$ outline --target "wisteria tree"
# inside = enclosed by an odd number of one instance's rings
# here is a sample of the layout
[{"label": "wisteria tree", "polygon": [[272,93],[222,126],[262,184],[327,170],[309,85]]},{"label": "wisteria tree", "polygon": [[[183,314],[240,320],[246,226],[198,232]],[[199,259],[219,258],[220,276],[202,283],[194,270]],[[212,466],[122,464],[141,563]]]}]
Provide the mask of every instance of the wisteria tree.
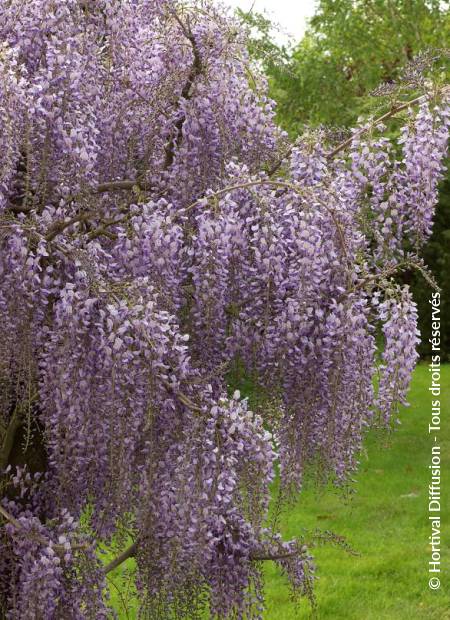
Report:
[{"label": "wisteria tree", "polygon": [[[391,425],[405,396],[416,357],[416,309],[408,289],[395,283],[396,273],[414,266],[427,274],[417,255],[431,229],[450,116],[445,88],[427,84],[427,91],[412,102],[396,101],[381,119],[368,121],[341,143],[323,132],[292,145],[273,121],[274,105],[266,96],[265,81],[249,63],[243,34],[234,20],[208,2],[182,4],[173,0],[4,0],[0,8],[0,326],[0,606],[4,617],[19,620],[100,619],[112,616],[106,593],[106,574],[133,556],[141,618],[262,618],[263,609],[262,563],[276,561],[298,595],[311,592],[314,570],[303,539],[284,541],[268,516],[271,481],[279,470],[280,503],[296,496],[305,475],[344,484],[355,469],[364,432],[371,424]],[[254,414],[232,384],[239,370],[267,395]],[[384,122],[403,113],[404,125],[397,144],[383,136]],[[101,559],[104,548],[117,551],[109,564]]]}]

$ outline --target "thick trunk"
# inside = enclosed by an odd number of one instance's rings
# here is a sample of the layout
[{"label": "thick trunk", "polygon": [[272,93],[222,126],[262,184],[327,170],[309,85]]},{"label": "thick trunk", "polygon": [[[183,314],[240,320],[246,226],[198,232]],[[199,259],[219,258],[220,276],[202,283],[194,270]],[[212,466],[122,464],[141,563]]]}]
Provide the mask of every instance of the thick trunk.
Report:
[{"label": "thick trunk", "polygon": [[[29,428],[28,421],[23,419],[19,407],[15,407],[7,427],[1,438],[0,449],[0,477],[4,478],[6,477],[1,475],[9,465],[13,470],[17,467],[22,468],[26,466],[28,472],[32,474],[39,472],[45,473],[48,464],[47,455],[42,429],[36,420],[37,416],[37,412],[33,410]],[[8,485],[1,485],[2,495],[10,499],[17,498],[17,490]]]}]

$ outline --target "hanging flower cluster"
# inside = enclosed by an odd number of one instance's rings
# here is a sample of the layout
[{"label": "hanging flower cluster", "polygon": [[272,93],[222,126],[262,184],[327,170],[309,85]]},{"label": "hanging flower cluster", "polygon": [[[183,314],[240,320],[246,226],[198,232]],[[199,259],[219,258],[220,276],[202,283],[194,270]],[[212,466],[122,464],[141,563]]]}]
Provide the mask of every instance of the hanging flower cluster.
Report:
[{"label": "hanging flower cluster", "polygon": [[[418,108],[408,111],[398,144],[380,135],[381,126],[361,126],[338,148],[328,151],[325,136],[307,137],[286,151],[287,137],[274,123],[274,104],[265,96],[266,82],[249,65],[244,39],[235,21],[208,2],[184,4],[171,0],[31,1],[11,0],[0,8],[0,484],[0,613],[13,620],[106,619],[105,574],[127,557],[136,557],[136,585],[144,618],[262,618],[263,609],[261,562],[273,559],[288,578],[295,593],[310,595],[315,567],[302,540],[284,541],[268,524],[270,486],[278,463],[283,498],[299,491],[305,471],[342,484],[356,468],[364,430],[379,416],[388,425],[405,399],[415,359],[417,313],[408,289],[392,282],[396,271],[407,267],[430,233],[437,185],[442,174],[449,121],[447,98],[424,95]],[[237,391],[230,396],[230,371],[238,366],[278,405],[276,417],[261,408],[256,415]],[[123,531],[133,542],[112,565],[102,565],[97,548],[123,540]],[[375,337],[379,326],[385,340],[379,363]]]},{"label": "hanging flower cluster", "polygon": [[377,405],[385,422],[396,421],[395,417],[398,413],[399,404],[407,405],[406,398],[410,377],[418,357],[416,350],[419,340],[420,333],[417,328],[417,308],[407,287],[396,291],[379,305],[380,318],[383,323],[382,329],[385,342],[380,369],[380,379],[377,400]]},{"label": "hanging flower cluster", "polygon": [[[104,575],[99,567],[93,542],[85,535],[80,535],[80,525],[67,510],[62,509],[56,518],[44,525],[39,517],[42,504],[38,498],[43,478],[38,472],[31,476],[25,467],[13,469],[9,466],[6,472],[11,474],[11,484],[16,494],[15,500],[1,500],[2,515],[8,515],[9,521],[0,537],[1,563],[0,591],[6,600],[8,617],[23,618],[69,617],[78,619],[89,617],[107,620],[108,612],[104,599],[106,587]],[[15,586],[11,589],[11,579]]]}]

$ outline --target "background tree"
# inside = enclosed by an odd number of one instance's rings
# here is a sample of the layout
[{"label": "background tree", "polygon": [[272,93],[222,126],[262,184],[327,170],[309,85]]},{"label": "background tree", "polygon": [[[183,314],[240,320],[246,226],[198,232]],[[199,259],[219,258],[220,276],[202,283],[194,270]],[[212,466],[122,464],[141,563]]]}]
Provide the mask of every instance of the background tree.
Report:
[{"label": "background tree", "polygon": [[303,39],[293,50],[288,68],[279,62],[267,64],[271,78],[272,94],[277,102],[278,113],[281,123],[294,133],[301,132],[305,124],[345,126],[352,126],[361,114],[373,113],[377,102],[367,96],[382,83],[391,83],[401,78],[406,66],[421,52],[428,50],[443,50],[447,47],[450,36],[450,15],[448,6],[437,0],[319,0],[315,14]]},{"label": "background tree", "polygon": [[[428,83],[419,97],[386,112],[384,122],[401,113],[404,122],[399,145],[384,137],[381,121],[366,125],[338,145],[324,136],[294,146],[274,122],[274,107],[262,76],[250,70],[245,38],[237,24],[207,2],[186,5],[170,0],[96,1],[12,0],[0,6],[0,124],[0,329],[0,607],[5,617],[19,620],[99,619],[109,616],[104,576],[132,556],[137,561],[134,576],[143,619],[261,617],[263,612],[262,561],[275,561],[290,580],[294,595],[311,594],[313,567],[303,539],[281,540],[276,519],[268,521],[270,486],[279,463],[281,503],[299,492],[305,471],[342,486],[355,470],[364,432],[371,424],[391,425],[405,396],[416,357],[416,309],[408,288],[393,281],[395,273],[421,264],[418,253],[431,231],[437,183],[441,176],[449,125],[448,89]],[[255,414],[231,384],[240,367],[271,397]],[[378,328],[385,337],[380,360],[374,338]],[[106,547],[116,558],[102,564],[100,550]]]}]

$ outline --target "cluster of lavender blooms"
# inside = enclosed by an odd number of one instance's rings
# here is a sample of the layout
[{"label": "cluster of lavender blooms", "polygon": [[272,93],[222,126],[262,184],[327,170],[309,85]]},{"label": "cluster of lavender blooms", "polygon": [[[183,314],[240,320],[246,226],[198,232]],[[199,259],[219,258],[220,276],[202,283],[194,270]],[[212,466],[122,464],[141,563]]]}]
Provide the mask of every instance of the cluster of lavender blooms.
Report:
[{"label": "cluster of lavender blooms", "polygon": [[[0,7],[0,489],[0,613],[12,620],[98,619],[108,616],[104,567],[96,551],[126,530],[134,541],[123,557],[136,556],[136,586],[142,602],[141,618],[199,618],[207,609],[211,618],[261,618],[264,610],[261,562],[273,559],[287,576],[296,594],[310,594],[315,570],[302,540],[283,541],[267,524],[271,484],[278,463],[284,498],[300,491],[304,469],[343,484],[355,469],[365,428],[380,418],[388,425],[405,399],[416,356],[416,308],[407,288],[394,284],[391,277],[429,237],[448,133],[449,111],[447,100],[426,95],[408,114],[398,147],[375,127],[358,128],[345,148],[328,151],[323,136],[298,142],[286,152],[287,136],[274,125],[274,104],[265,96],[266,82],[249,64],[243,36],[234,20],[207,2],[185,4],[171,0],[31,0],[11,0]],[[229,396],[228,370],[237,363],[273,394],[279,408],[275,427],[263,409],[253,414],[239,392]],[[375,335],[379,325],[386,341],[379,365]],[[379,390],[373,390],[374,375],[380,374]]]},{"label": "cluster of lavender blooms", "polygon": [[420,333],[417,329],[417,310],[412,301],[411,294],[408,289],[388,291],[386,298],[379,306],[379,315],[383,324],[382,329],[384,337],[385,345],[382,355],[382,365],[380,365],[380,380],[377,398],[377,406],[383,414],[385,422],[395,421],[399,404],[407,405],[405,398],[411,374],[414,368],[418,355],[416,351],[416,346],[419,342]]},{"label": "cluster of lavender blooms", "polygon": [[[0,588],[11,588],[5,579],[15,584],[14,594],[10,594],[7,616],[15,618],[57,618],[68,617],[80,620],[89,617],[106,620],[108,614],[105,576],[98,565],[95,542],[87,536],[80,533],[79,523],[65,508],[55,515],[55,520],[44,525],[41,515],[43,506],[41,495],[41,487],[44,477],[40,473],[30,474],[26,467],[17,469],[13,472],[9,465],[6,473],[11,473],[10,482],[16,493],[16,500],[2,501],[2,507],[7,509],[11,519],[6,525],[0,539]],[[80,601],[85,608],[79,609]]]}]

